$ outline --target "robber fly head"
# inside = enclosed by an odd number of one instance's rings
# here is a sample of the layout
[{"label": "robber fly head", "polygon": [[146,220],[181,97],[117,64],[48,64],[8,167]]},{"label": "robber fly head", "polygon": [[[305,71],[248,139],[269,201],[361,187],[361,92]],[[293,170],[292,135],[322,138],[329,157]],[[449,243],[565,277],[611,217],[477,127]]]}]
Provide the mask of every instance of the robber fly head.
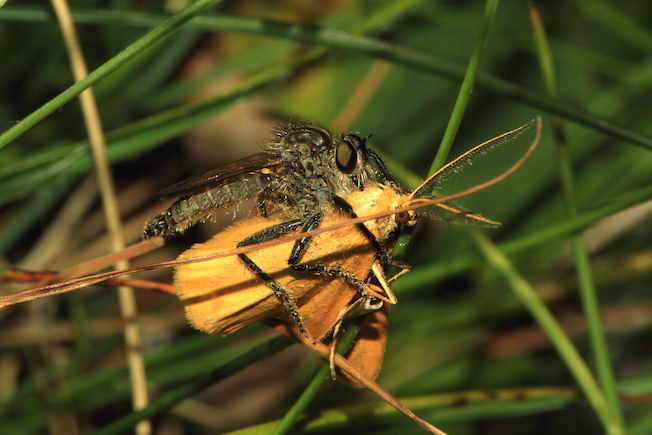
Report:
[{"label": "robber fly head", "polygon": [[342,136],[334,136],[324,128],[311,124],[301,124],[291,123],[278,129],[274,140],[269,143],[266,148],[279,154],[284,163],[292,171],[288,175],[294,178],[304,177],[304,180],[294,180],[296,186],[303,186],[310,190],[317,192],[324,189],[330,189],[330,195],[345,196],[355,189],[364,190],[364,184],[370,177],[374,177],[374,172],[369,162],[369,151],[366,146],[366,140],[354,134]]}]

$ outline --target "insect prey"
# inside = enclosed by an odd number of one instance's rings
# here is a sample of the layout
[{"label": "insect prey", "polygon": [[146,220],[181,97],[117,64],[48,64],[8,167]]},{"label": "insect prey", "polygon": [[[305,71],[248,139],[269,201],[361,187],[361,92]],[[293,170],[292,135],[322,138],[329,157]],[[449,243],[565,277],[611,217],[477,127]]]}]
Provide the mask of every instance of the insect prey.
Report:
[{"label": "insect prey", "polygon": [[[410,207],[435,199],[431,192],[434,187],[492,148],[515,137],[530,126],[533,122],[479,145],[448,164],[411,192],[400,186],[386,169],[377,177],[367,179],[361,188],[352,189],[343,198],[333,196],[333,202],[340,207],[338,212],[326,213],[319,223],[326,227],[358,217],[383,212],[394,213],[353,226],[348,226],[314,235],[303,253],[300,264],[287,262],[296,248],[296,242],[287,242],[248,253],[245,260],[240,256],[223,257],[212,260],[176,266],[174,284],[189,321],[195,328],[209,333],[227,335],[255,322],[275,323],[279,320],[295,327],[294,333],[322,341],[332,337],[345,317],[366,312],[373,312],[361,338],[351,350],[355,364],[372,380],[378,375],[385,347],[388,305],[396,302],[388,282],[381,267],[395,263],[388,254],[402,226],[415,224],[423,216],[446,221],[494,227],[500,224],[471,212],[448,200],[413,211]],[[304,232],[304,223],[299,219],[285,221],[282,215],[250,217],[234,224],[204,243],[197,243],[178,258],[188,259],[218,251],[243,246],[243,242]],[[291,298],[297,313],[290,310],[284,298]],[[399,263],[404,268],[410,267]]]}]

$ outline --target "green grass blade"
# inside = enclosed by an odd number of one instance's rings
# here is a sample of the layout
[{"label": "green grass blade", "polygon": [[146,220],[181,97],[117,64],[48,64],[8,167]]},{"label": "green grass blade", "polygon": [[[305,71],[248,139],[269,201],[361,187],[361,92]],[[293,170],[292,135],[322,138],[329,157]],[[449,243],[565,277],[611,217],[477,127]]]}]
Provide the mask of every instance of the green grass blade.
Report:
[{"label": "green grass blade", "polygon": [[[200,17],[191,24],[195,28],[209,30],[245,33],[289,39],[298,42],[312,43],[349,52],[383,58],[401,65],[456,81],[462,81],[467,70],[462,66],[434,55],[373,38],[343,31],[315,26],[304,26],[273,21],[231,16],[214,16],[212,17]],[[549,97],[526,88],[487,74],[479,73],[476,79],[476,86],[577,123],[586,126],[652,151],[652,138],[647,134],[626,128],[575,105]],[[76,96],[80,92],[119,66],[114,64],[115,58],[89,75],[95,81],[84,85],[76,84],[72,93],[59,96],[53,105],[48,104],[49,113]],[[131,23],[152,26],[163,18],[145,14],[139,15],[135,14]],[[11,139],[4,136],[0,136],[0,148]],[[120,64],[129,59],[123,59],[121,53]],[[0,11],[0,20],[3,16],[4,11]],[[4,15],[8,18],[17,14]],[[134,53],[128,53],[133,58]]]},{"label": "green grass blade", "polygon": [[[581,296],[598,379],[613,413],[621,427],[621,432],[625,432],[624,421],[618,397],[618,393],[600,315],[600,310],[589,255],[581,233],[577,233],[570,236],[570,242],[574,257],[577,274],[577,280]],[[578,215],[578,200],[577,189],[570,156],[569,144],[562,120],[555,117],[552,121],[553,136],[558,150],[558,163],[561,182],[564,192],[567,216],[572,218]],[[536,8],[531,4],[530,12],[540,64],[548,94],[554,98],[558,98],[554,64],[546,33]]]},{"label": "green grass blade", "polygon": [[495,15],[498,4],[498,0],[487,0],[485,12],[472,55],[461,85],[460,90],[441,142],[429,171],[428,175],[433,174],[445,164],[468,104],[476,79],[488,40],[489,31]]},{"label": "green grass blade", "polygon": [[548,309],[538,297],[535,291],[526,280],[522,277],[504,254],[487,238],[478,231],[473,229],[467,229],[476,245],[487,261],[507,282],[511,288],[550,339],[567,366],[603,424],[607,433],[611,435],[624,435],[624,431],[618,419],[612,410],[602,391],[575,347]]},{"label": "green grass blade", "polygon": [[0,149],[10,143],[44,118],[77,96],[85,89],[93,85],[147,48],[155,44],[193,18],[212,6],[220,2],[222,0],[198,0],[189,6],[152,30],[103,65],[92,72],[86,77],[73,85],[16,124],[11,128],[0,135]]},{"label": "green grass blade", "polygon": [[193,396],[209,386],[264,358],[274,354],[294,343],[289,337],[280,336],[256,347],[243,355],[216,369],[209,374],[198,378],[186,385],[154,401],[147,407],[131,414],[96,432],[97,435],[116,435],[128,431],[140,421],[158,415],[167,411],[184,399]]}]

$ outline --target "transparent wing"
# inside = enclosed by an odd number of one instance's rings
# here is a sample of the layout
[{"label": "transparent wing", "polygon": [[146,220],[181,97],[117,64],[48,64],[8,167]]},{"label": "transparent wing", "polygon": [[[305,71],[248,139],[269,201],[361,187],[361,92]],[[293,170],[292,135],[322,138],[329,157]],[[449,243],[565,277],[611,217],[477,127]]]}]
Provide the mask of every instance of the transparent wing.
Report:
[{"label": "transparent wing", "polygon": [[266,174],[260,170],[266,169],[268,174],[274,173],[279,174],[285,170],[279,156],[268,153],[257,153],[208,172],[204,174],[184,180],[164,189],[159,192],[161,199],[172,199],[189,196],[204,192],[213,188],[233,183],[249,177],[253,177]]}]

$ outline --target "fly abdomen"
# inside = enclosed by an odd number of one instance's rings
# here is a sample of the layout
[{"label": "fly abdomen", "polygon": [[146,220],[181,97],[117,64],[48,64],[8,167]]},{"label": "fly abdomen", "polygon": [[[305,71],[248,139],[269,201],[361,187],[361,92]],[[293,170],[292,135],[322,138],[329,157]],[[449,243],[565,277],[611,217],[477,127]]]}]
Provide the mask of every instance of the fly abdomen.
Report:
[{"label": "fly abdomen", "polygon": [[172,204],[166,212],[157,215],[146,223],[143,234],[143,239],[159,236],[167,237],[181,234],[199,222],[204,222],[214,217],[218,210],[227,207],[245,199],[259,195],[272,186],[273,182],[269,177],[253,177],[244,179],[178,200]]}]

